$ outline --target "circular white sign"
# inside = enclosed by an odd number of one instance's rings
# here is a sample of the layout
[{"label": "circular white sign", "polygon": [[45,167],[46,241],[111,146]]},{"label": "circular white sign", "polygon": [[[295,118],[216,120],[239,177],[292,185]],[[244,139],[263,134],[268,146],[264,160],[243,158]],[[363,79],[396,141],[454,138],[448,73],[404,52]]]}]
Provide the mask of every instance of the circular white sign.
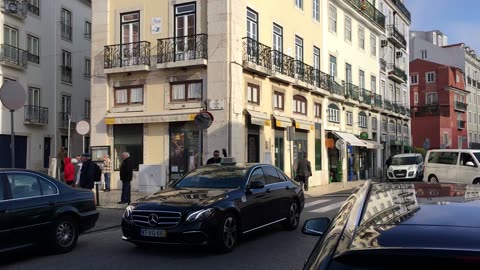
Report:
[{"label": "circular white sign", "polygon": [[336,148],[340,150],[344,149],[345,145],[345,143],[343,139],[338,139],[335,144]]},{"label": "circular white sign", "polygon": [[16,110],[24,106],[26,99],[26,95],[25,90],[18,82],[14,81],[6,80],[0,89],[0,99],[4,106],[11,110]]},{"label": "circular white sign", "polygon": [[90,128],[90,126],[88,122],[84,120],[82,120],[77,123],[76,128],[77,133],[81,135],[85,135],[89,132]]}]

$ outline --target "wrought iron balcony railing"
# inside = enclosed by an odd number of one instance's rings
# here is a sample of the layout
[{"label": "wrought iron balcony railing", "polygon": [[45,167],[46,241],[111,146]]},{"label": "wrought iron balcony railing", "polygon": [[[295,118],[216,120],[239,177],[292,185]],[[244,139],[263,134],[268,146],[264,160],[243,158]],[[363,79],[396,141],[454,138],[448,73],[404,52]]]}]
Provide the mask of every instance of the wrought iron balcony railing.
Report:
[{"label": "wrought iron balcony railing", "polygon": [[357,101],[359,100],[359,87],[351,83],[345,83],[345,94],[350,98]]},{"label": "wrought iron balcony railing", "polygon": [[[68,129],[69,121],[71,112],[59,112],[58,121],[58,126],[59,128]],[[70,128],[75,128],[75,123],[72,119],[70,122]]]},{"label": "wrought iron balcony railing", "polygon": [[61,74],[61,81],[64,82],[68,83],[72,83],[72,68],[68,66],[60,66]]},{"label": "wrought iron balcony railing", "polygon": [[411,116],[412,114],[412,110],[410,108],[406,108],[406,114],[407,116]]},{"label": "wrought iron balcony railing", "polygon": [[378,10],[368,1],[364,0],[344,0],[348,3],[361,14],[362,14],[370,20],[375,24],[384,29],[385,27],[385,16]]},{"label": "wrought iron balcony railing", "polygon": [[410,12],[400,0],[392,0],[393,3],[398,7],[402,14],[403,14],[407,17],[410,22],[411,20],[411,14]]},{"label": "wrought iron balcony railing", "polygon": [[366,89],[362,88],[361,90],[360,88],[360,92],[362,99],[361,101],[365,104],[368,105],[372,105],[372,95],[371,91],[370,91]]},{"label": "wrought iron balcony railing", "polygon": [[297,60],[295,60],[295,73],[298,79],[309,84],[314,84],[315,82],[315,74],[314,70],[315,70],[312,66],[308,65],[301,61]]},{"label": "wrought iron balcony railing", "polygon": [[335,78],[333,77],[331,77],[331,93],[339,95],[345,95],[346,93],[345,88],[333,79]]},{"label": "wrought iron balcony railing", "polygon": [[375,94],[375,98],[374,105],[377,107],[381,108],[383,106],[382,103],[382,96],[378,94]]},{"label": "wrought iron balcony railing", "polygon": [[145,65],[150,66],[150,42],[146,41],[137,42],[104,46],[104,69],[129,66],[141,65]]},{"label": "wrought iron balcony railing", "polygon": [[407,111],[406,112],[406,107],[402,105],[399,105],[399,110],[401,114],[406,115]]},{"label": "wrought iron balcony railing", "polygon": [[268,69],[270,70],[272,66],[271,57],[271,48],[253,39],[248,37],[243,37],[243,61],[249,62]]},{"label": "wrought iron balcony railing", "polygon": [[291,77],[295,77],[295,62],[294,58],[287,55],[279,51],[273,50],[271,51],[272,61],[272,69],[274,72],[278,72],[284,75]]},{"label": "wrought iron balcony railing", "polygon": [[23,18],[26,18],[27,14],[28,6],[28,2],[25,0],[2,0],[2,9],[6,11],[8,13],[15,14]]},{"label": "wrought iron balcony railing", "polygon": [[457,120],[457,128],[460,129],[465,129],[466,125],[466,121],[462,120]]},{"label": "wrought iron balcony railing", "polygon": [[384,100],[384,108],[391,111],[392,109],[393,111],[393,105],[391,101],[389,100]]},{"label": "wrought iron balcony railing", "polygon": [[6,44],[2,44],[1,46],[0,44],[0,61],[7,62],[5,63],[16,65],[21,67],[26,68],[28,63],[28,52],[24,50],[18,48],[11,45]]},{"label": "wrought iron balcony railing", "polygon": [[197,34],[188,36],[167,38],[157,40],[157,63],[161,63],[183,61],[189,60],[204,59],[208,59],[208,36],[205,34]]},{"label": "wrought iron balcony railing", "polygon": [[404,70],[403,70],[399,67],[393,64],[389,64],[389,68],[392,70],[389,73],[389,75],[393,75],[405,81],[407,80],[407,75]]},{"label": "wrought iron balcony railing", "polygon": [[44,107],[37,106],[31,105],[25,105],[24,108],[25,109],[24,120],[25,122],[41,124],[48,124],[48,108]]},{"label": "wrought iron balcony railing", "polygon": [[66,39],[68,40],[72,40],[72,26],[64,23],[65,22],[61,22],[61,37]]},{"label": "wrought iron balcony railing", "polygon": [[33,62],[39,64],[39,56],[34,54],[28,53],[28,61]]},{"label": "wrought iron balcony railing", "polygon": [[394,38],[400,42],[400,45],[401,43],[403,47],[406,47],[407,43],[405,36],[399,32],[395,25],[389,25],[388,24],[387,29],[388,36]]},{"label": "wrought iron balcony railing", "polygon": [[400,106],[396,103],[391,104],[393,105],[393,111],[396,113],[400,113]]},{"label": "wrought iron balcony railing", "polygon": [[386,60],[382,59],[380,59],[380,65],[381,71],[386,72],[387,63]]},{"label": "wrought iron balcony railing", "polygon": [[456,110],[467,111],[468,105],[466,103],[458,101],[455,101],[455,108]]},{"label": "wrought iron balcony railing", "polygon": [[435,103],[436,104],[432,104],[424,105],[420,106],[417,111],[413,112],[415,117],[434,116],[439,116],[450,117],[450,108],[447,106],[441,106]]},{"label": "wrought iron balcony railing", "polygon": [[39,7],[31,4],[29,2],[28,5],[28,11],[36,15],[39,15]]}]

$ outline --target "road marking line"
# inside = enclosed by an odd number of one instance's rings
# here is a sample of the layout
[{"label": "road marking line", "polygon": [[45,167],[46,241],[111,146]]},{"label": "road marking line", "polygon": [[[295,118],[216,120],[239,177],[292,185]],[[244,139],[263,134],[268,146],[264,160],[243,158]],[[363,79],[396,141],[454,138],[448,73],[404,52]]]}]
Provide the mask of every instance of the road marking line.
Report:
[{"label": "road marking line", "polygon": [[305,203],[304,208],[306,208],[319,204],[331,201],[331,199],[321,199],[319,200],[314,201],[307,203]]},{"label": "road marking line", "polygon": [[330,211],[341,207],[344,203],[344,201],[339,202],[335,203],[324,207],[309,211],[310,212],[321,213]]}]

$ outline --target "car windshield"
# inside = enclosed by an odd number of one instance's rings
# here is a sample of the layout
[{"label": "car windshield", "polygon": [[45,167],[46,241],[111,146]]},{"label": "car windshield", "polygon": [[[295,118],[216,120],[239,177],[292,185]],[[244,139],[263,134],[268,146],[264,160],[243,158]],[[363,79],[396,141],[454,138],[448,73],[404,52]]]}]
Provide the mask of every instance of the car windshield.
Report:
[{"label": "car windshield", "polygon": [[246,169],[238,167],[230,166],[207,166],[198,168],[190,173],[179,181],[174,187],[181,188],[207,188],[230,189],[234,189],[239,188],[242,184],[244,180]]},{"label": "car windshield", "polygon": [[416,164],[416,157],[394,157],[392,160],[392,165],[411,165]]},{"label": "car windshield", "polygon": [[475,152],[473,153],[475,157],[477,160],[478,161],[480,162],[480,152]]}]

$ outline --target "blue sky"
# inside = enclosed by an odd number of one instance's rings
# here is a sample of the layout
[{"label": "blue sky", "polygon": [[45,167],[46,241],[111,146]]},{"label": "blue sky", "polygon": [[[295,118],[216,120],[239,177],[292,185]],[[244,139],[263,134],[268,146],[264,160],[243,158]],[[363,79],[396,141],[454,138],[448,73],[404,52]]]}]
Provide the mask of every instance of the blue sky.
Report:
[{"label": "blue sky", "polygon": [[479,53],[480,51],[480,0],[458,0],[454,1],[448,0],[406,0],[405,4],[412,14],[412,22],[409,30],[418,30],[422,31],[439,30],[448,36],[448,43],[453,44],[463,42]]}]

